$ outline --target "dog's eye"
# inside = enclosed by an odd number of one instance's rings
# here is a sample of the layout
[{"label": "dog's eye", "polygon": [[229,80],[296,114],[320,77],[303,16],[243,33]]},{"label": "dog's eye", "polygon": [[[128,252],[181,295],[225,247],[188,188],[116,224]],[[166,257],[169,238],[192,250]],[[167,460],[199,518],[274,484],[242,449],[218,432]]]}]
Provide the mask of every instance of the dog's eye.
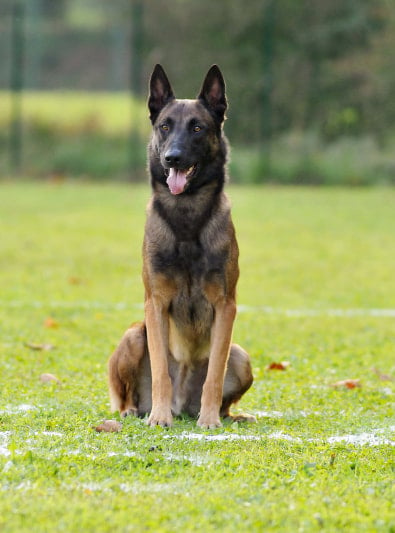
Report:
[{"label": "dog's eye", "polygon": [[164,130],[165,132],[169,131],[169,126],[167,124],[163,124],[160,126],[163,132]]},{"label": "dog's eye", "polygon": [[202,129],[202,127],[198,125],[195,125],[193,129],[194,133],[195,131],[196,133],[201,131]]}]

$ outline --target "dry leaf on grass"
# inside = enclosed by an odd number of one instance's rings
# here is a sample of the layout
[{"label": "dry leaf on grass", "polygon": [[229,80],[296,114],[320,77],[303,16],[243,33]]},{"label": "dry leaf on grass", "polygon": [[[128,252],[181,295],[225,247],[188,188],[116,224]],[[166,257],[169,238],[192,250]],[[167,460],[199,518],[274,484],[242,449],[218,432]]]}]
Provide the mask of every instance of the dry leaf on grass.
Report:
[{"label": "dry leaf on grass", "polygon": [[70,276],[68,279],[69,284],[74,285],[80,285],[84,284],[84,280],[81,278],[77,276]]},{"label": "dry leaf on grass", "polygon": [[59,379],[54,375],[50,373],[42,373],[40,377],[40,381],[44,383],[49,383],[53,382],[59,384],[61,383]]},{"label": "dry leaf on grass", "polygon": [[51,317],[47,317],[44,322],[44,327],[49,328],[58,328],[60,324],[59,323],[58,321]]},{"label": "dry leaf on grass", "polygon": [[358,387],[362,387],[362,385],[360,379],[345,379],[347,380],[342,380],[334,383],[330,385],[331,387],[338,388],[342,388],[353,389]]},{"label": "dry leaf on grass", "polygon": [[115,420],[104,420],[99,426],[93,427],[97,432],[117,432],[121,431],[122,427],[121,423]]},{"label": "dry leaf on grass", "polygon": [[54,345],[47,343],[39,343],[25,342],[24,345],[29,348],[36,351],[49,351],[54,349],[55,347]]},{"label": "dry leaf on grass", "polygon": [[273,362],[269,364],[266,368],[266,370],[278,370],[283,371],[287,369],[290,365],[291,364],[287,361],[282,361],[284,362]]}]

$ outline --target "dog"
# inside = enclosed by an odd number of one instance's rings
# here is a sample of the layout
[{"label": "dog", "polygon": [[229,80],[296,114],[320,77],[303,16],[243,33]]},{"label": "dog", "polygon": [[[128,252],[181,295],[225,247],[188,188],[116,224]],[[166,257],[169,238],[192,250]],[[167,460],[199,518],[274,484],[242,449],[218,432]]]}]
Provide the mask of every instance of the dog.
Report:
[{"label": "dog", "polygon": [[247,415],[231,416],[229,409],[250,387],[253,381],[250,359],[246,351],[231,341],[236,309],[236,284],[239,276],[238,259],[238,246],[231,217],[229,201],[223,190],[226,179],[228,143],[222,129],[227,105],[224,79],[218,66],[213,65],[208,72],[196,100],[176,99],[166,73],[160,65],[156,65],[151,77],[148,104],[152,126],[152,135],[148,148],[148,164],[151,178],[152,196],[148,205],[143,246],[143,280],[145,288],[145,321],[134,324],[128,329],[109,361],[109,387],[112,412],[119,411],[121,415],[148,416],[148,426],[171,426],[175,415],[185,414],[197,418],[197,426],[208,429],[221,427],[220,417],[228,417],[238,421],[253,421],[254,417]]}]

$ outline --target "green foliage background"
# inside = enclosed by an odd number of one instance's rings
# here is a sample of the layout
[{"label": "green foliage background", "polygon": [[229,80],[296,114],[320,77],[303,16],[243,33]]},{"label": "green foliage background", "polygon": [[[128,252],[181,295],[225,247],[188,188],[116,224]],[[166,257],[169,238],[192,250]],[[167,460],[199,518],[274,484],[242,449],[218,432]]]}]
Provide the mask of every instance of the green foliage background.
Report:
[{"label": "green foliage background", "polygon": [[[0,6],[0,89],[10,89],[16,44],[12,44],[12,9],[15,4],[24,6],[24,33],[18,45],[24,49],[20,75],[24,91],[22,95],[22,162],[13,165],[10,152],[13,100],[4,92],[1,99],[0,174],[6,176],[11,171],[38,176],[61,173],[98,178],[141,178],[144,172],[147,114],[144,109],[148,79],[155,62],[163,63],[179,97],[193,97],[198,91],[205,72],[212,63],[219,63],[225,75],[230,105],[226,130],[234,148],[232,173],[236,181],[253,183],[272,182],[284,183],[351,184],[395,183],[394,163],[395,79],[393,65],[395,61],[395,4],[387,0],[299,0],[249,0],[248,5],[239,0],[169,0],[165,2],[76,0],[52,2],[45,0],[4,0]],[[121,101],[123,125],[119,129],[102,125],[113,121],[113,110]],[[70,102],[75,102],[74,124],[66,128],[61,127],[64,109],[70,108]],[[101,106],[86,117],[84,106],[90,109],[89,99]],[[134,114],[137,98],[141,110]],[[133,99],[126,94],[131,88]]]}]

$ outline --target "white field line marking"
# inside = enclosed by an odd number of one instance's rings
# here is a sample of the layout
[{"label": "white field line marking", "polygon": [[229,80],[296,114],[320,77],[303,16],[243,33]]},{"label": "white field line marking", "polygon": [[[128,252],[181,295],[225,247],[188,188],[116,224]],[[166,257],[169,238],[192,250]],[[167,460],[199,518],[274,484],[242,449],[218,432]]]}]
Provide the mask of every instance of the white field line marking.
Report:
[{"label": "white field line marking", "polygon": [[[343,318],[354,317],[370,317],[391,318],[395,317],[395,308],[332,308],[326,309],[298,308],[292,309],[267,306],[253,306],[238,304],[238,313],[248,313],[250,312],[289,317],[322,317],[322,316]],[[91,310],[114,311],[121,311],[131,309],[144,309],[144,303],[110,302],[86,301],[52,301],[48,302],[36,301],[26,301],[14,300],[12,301],[0,301],[0,307],[7,308],[16,308],[27,307],[40,309],[45,308],[76,309]]]},{"label": "white field line marking", "polygon": [[[305,439],[299,437],[294,437],[280,431],[270,433],[259,436],[257,435],[223,434],[214,435],[195,433],[183,433],[179,435],[165,435],[164,438],[171,439],[187,440],[210,441],[261,441],[266,439],[283,440],[293,442],[302,443]],[[385,445],[395,446],[395,441],[382,437],[378,436],[377,433],[381,433],[387,430],[380,429],[370,433],[364,433],[353,435],[344,435],[329,437],[325,439],[318,439],[314,438],[306,439],[309,442],[321,442],[323,440],[329,443],[334,443],[343,442],[347,444],[364,445],[374,446]],[[395,428],[389,428],[392,432]]]},{"label": "white field line marking", "polygon": [[181,484],[177,482],[171,483],[153,482],[155,483],[149,483],[143,486],[141,485],[126,483],[121,483],[119,486],[120,490],[125,493],[139,494],[142,493],[171,493],[175,495],[181,494],[185,494],[185,487]]},{"label": "white field line marking", "polygon": [[[342,443],[346,445],[365,446],[395,446],[395,442],[387,438],[378,436],[378,434],[388,431],[388,429],[395,432],[395,426],[385,429],[379,429],[371,433],[352,434],[335,436],[324,439],[311,438],[307,439],[298,438],[279,431],[259,436],[259,435],[223,434],[215,435],[185,432],[179,435],[165,435],[162,437],[166,439],[183,440],[196,440],[201,442],[218,441],[263,441],[267,439],[282,440],[299,443],[308,442],[326,442],[332,445]],[[196,466],[201,466],[212,461],[206,456],[203,457],[198,454],[192,455],[183,455],[168,453],[165,458],[170,461],[179,460],[185,460],[189,461]],[[11,454],[7,447],[10,431],[0,432],[0,456],[9,457]],[[66,455],[82,455],[87,459],[93,462],[97,460],[97,455],[89,454],[78,449],[66,451]],[[112,490],[108,487],[103,487],[99,484],[87,484],[82,486],[83,490],[97,491],[98,490]],[[131,450],[126,452],[107,452],[108,457],[120,456],[131,457],[139,455]],[[119,488],[124,492],[130,492],[141,491],[141,487],[124,483]],[[31,481],[28,480],[15,487],[15,490],[26,491],[30,490],[34,488]],[[14,468],[14,464],[12,460],[8,460],[3,467],[2,472],[5,473]],[[65,450],[51,450],[50,457],[57,457],[57,452],[61,456],[65,455]],[[14,453],[19,455],[25,453],[26,450],[15,450]],[[0,490],[9,490],[8,485],[0,486]],[[44,432],[47,436],[51,436],[48,432]],[[37,453],[37,448],[31,448]],[[162,489],[165,484],[160,484]],[[44,454],[48,459],[48,454]]]},{"label": "white field line marking", "polygon": [[[226,434],[212,434],[190,433],[184,432],[179,435],[164,435],[163,439],[180,440],[185,440],[205,442],[220,441],[226,441],[230,442],[239,441],[249,442],[254,441],[263,441],[267,439],[292,442],[300,444],[304,442],[326,442],[333,445],[343,443],[346,445],[365,446],[395,446],[395,441],[380,435],[380,434],[389,431],[395,431],[395,426],[385,429],[378,429],[371,433],[349,434],[334,436],[325,438],[305,438],[292,436],[281,431],[276,431],[271,433],[259,435],[243,435],[234,433]],[[34,450],[36,454],[41,452],[46,457],[55,457],[67,455],[82,456],[86,459],[93,461],[97,459],[98,450],[92,447],[92,453],[87,453],[87,450],[74,449],[64,450],[63,448],[55,449],[51,449],[48,455],[43,447],[40,451],[34,446],[33,439],[29,439],[25,442],[30,445],[27,449]],[[201,466],[210,461],[207,457],[203,457],[198,454],[192,455],[184,455],[168,453],[165,457],[170,461],[175,460],[186,460],[197,466]],[[0,456],[9,457],[11,453],[7,446],[9,437],[11,433],[9,430],[5,432],[0,432]],[[133,451],[127,451],[125,452],[108,452],[106,457],[136,457],[141,455]],[[18,455],[25,453],[26,449],[22,450],[15,450],[14,453]],[[13,466],[9,461],[4,467],[7,471]],[[42,435],[52,437],[51,432],[43,432]],[[33,434],[38,436],[38,431]],[[61,435],[57,433],[56,436]]]},{"label": "white field line marking", "polygon": [[364,445],[366,444],[370,446],[386,445],[395,446],[395,442],[385,438],[379,437],[373,434],[365,433],[357,435],[346,435],[330,437],[327,440],[327,442],[332,443],[344,443],[349,444]]},{"label": "white field line marking", "polygon": [[[309,442],[320,442],[325,441],[330,444],[341,443],[356,445],[362,445],[375,446],[384,445],[395,446],[395,441],[379,435],[385,433],[395,433],[395,426],[393,425],[386,428],[379,428],[370,433],[366,432],[358,434],[350,434],[331,436],[324,439],[301,437],[295,437],[280,431],[259,435],[241,435],[236,433],[220,434],[214,434],[194,433],[184,432],[179,435],[163,435],[164,439],[194,440],[203,442],[208,441],[261,441],[266,439],[283,440],[301,443],[304,441]],[[61,432],[51,431],[33,431],[30,438],[24,441],[32,447],[28,448],[38,450],[34,445],[34,437],[41,436],[65,438],[65,434]],[[0,456],[9,457],[12,453],[8,448],[8,444],[11,431],[0,431]],[[51,450],[52,456],[57,453],[71,455],[83,455],[93,460],[97,457],[94,455],[89,455],[77,448],[65,451],[64,449],[55,450]],[[22,404],[17,406],[9,406],[6,412],[19,413],[25,413],[38,408],[28,404]],[[283,418],[283,413],[279,411],[259,411],[254,413],[261,417],[276,418]],[[117,456],[133,457],[138,453],[131,451],[124,452],[108,452],[108,457]],[[196,465],[204,463],[199,457],[183,457]],[[303,410],[299,413],[304,417],[314,414],[320,414]],[[16,449],[15,454],[21,454],[25,452]],[[93,452],[98,452],[97,448],[91,446]],[[171,460],[171,453],[167,459]]]},{"label": "white field line marking", "polygon": [[255,312],[272,315],[276,315],[290,317],[323,317],[321,316],[333,317],[395,317],[395,309],[389,308],[352,308],[344,309],[340,308],[320,309],[311,309],[307,308],[297,309],[288,309],[265,306],[249,306],[241,304],[242,305],[238,305],[238,312],[241,313]]},{"label": "white field line marking", "polygon": [[[268,418],[279,419],[283,418],[287,415],[280,411],[275,410],[269,411],[256,410],[251,413],[252,414],[259,418]],[[295,417],[306,418],[312,416],[321,416],[322,413],[318,411],[311,411],[302,409],[291,413],[291,415]]]},{"label": "white field line marking", "polygon": [[221,434],[213,435],[197,433],[190,433],[184,432],[179,435],[164,435],[163,438],[168,439],[188,440],[207,441],[232,441],[236,440],[249,441],[257,441],[262,440],[262,437],[257,435],[241,435],[232,433],[230,434]]},{"label": "white field line marking", "polygon": [[259,418],[269,418],[280,419],[284,417],[284,413],[280,411],[274,411],[276,410],[270,411],[265,411],[257,410],[259,411],[254,411],[254,415]]},{"label": "white field line marking", "polygon": [[13,300],[11,301],[0,301],[0,308],[14,308],[18,309],[22,307],[28,307],[37,309],[48,308],[74,309],[97,310],[103,310],[114,311],[132,309],[144,309],[144,303],[110,302],[86,301],[57,301],[57,300],[46,302],[48,301],[29,301]]},{"label": "white field line marking", "polygon": [[[122,492],[134,494],[149,493],[164,493],[177,495],[180,494],[185,494],[185,486],[179,482],[170,483],[156,482],[152,482],[143,484],[123,483],[119,484],[118,487]],[[63,488],[73,490],[77,489],[87,492],[112,492],[112,488],[105,481],[104,483],[96,482],[97,483],[67,484],[63,484]]]},{"label": "white field line marking", "polygon": [[7,457],[11,455],[11,453],[8,447],[9,436],[11,435],[11,431],[1,431],[0,434],[0,456],[2,456]]},{"label": "white field line marking", "polygon": [[[322,442],[323,440],[331,444],[342,442],[349,444],[375,446],[382,445],[386,445],[395,446],[395,441],[379,435],[387,431],[394,432],[395,427],[393,426],[386,429],[377,429],[370,433],[365,432],[358,434],[348,434],[328,437],[326,438],[305,438],[292,436],[280,430],[270,433],[259,435],[243,435],[235,433],[223,434],[214,434],[192,433],[184,432],[179,435],[163,435],[164,439],[207,441],[261,441],[266,439],[281,440],[300,443],[305,442]],[[118,456],[132,457],[138,454],[130,450],[126,452],[108,452],[107,457]],[[78,454],[80,450],[70,450],[68,454]],[[42,435],[51,436],[51,432],[43,432]],[[85,452],[80,453],[86,456]],[[56,433],[57,436],[62,434]],[[39,435],[36,431],[35,435]]]},{"label": "white field line marking", "polygon": [[0,410],[0,414],[15,414],[26,413],[37,409],[35,406],[27,404],[20,404],[22,405],[12,406],[5,406],[5,408]]}]

